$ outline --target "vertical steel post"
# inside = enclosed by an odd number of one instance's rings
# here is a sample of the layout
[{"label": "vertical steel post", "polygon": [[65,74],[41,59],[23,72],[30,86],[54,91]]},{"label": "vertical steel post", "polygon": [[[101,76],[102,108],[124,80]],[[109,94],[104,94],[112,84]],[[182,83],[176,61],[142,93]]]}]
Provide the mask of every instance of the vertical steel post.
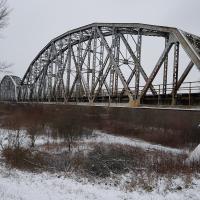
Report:
[{"label": "vertical steel post", "polygon": [[57,60],[58,71],[56,77],[57,75],[56,90],[56,98],[62,98],[63,94],[63,71],[65,66],[64,65],[64,53],[62,51],[63,43],[61,42],[59,46],[59,51],[60,51],[58,55]]},{"label": "vertical steel post", "polygon": [[[167,83],[168,69],[168,55],[167,55],[165,60],[164,63],[163,78],[163,95],[166,95],[167,91]],[[166,48],[166,43],[167,45],[169,39],[167,38],[165,38],[165,46]]]},{"label": "vertical steel post", "polygon": [[[96,68],[96,58],[97,44],[97,34],[96,29],[93,30],[94,32],[93,47],[93,56],[92,71],[92,78],[91,87],[92,89],[95,83]],[[93,95],[92,93],[91,95]]]},{"label": "vertical steel post", "polygon": [[[100,52],[99,67],[99,81],[101,85],[102,81],[103,71],[102,69],[103,67],[103,63],[104,49],[104,45],[102,41],[100,43]],[[103,91],[101,87],[101,93],[102,95],[102,91]]]},{"label": "vertical steel post", "polygon": [[158,94],[158,106],[160,103],[160,85],[159,83]]},{"label": "vertical steel post", "polygon": [[67,76],[66,81],[66,93],[67,99],[68,99],[70,88],[70,81],[71,67],[71,36],[69,36],[68,41],[68,52],[67,56],[68,56],[67,68],[66,72],[67,74],[66,78]]},{"label": "vertical steel post", "polygon": [[173,81],[172,96],[172,105],[175,105],[176,103],[176,98],[177,88],[178,74],[179,58],[179,42],[176,42],[174,45],[174,58],[173,73]]},{"label": "vertical steel post", "polygon": [[[82,47],[83,49],[82,44],[82,37],[83,35],[81,31],[79,34],[79,42],[77,48],[77,60],[78,68],[80,68],[80,72],[78,70],[77,73],[79,73],[81,73],[82,69],[81,63],[82,61]],[[76,83],[76,94],[78,99],[83,95],[81,95],[82,93],[82,89],[81,85],[82,87],[81,80],[81,75],[79,74],[78,77],[78,79]]]},{"label": "vertical steel post", "polygon": [[[110,72],[110,81],[109,85],[111,93],[112,96],[114,93],[114,78],[115,70],[114,66],[112,62],[112,60],[110,60],[110,65],[112,66]],[[112,34],[112,38],[111,51],[112,51],[111,53],[115,59],[115,51],[116,41],[116,37],[115,32],[113,27]]]},{"label": "vertical steel post", "polygon": [[138,62],[136,64],[135,79],[135,99],[137,99],[139,94],[139,90],[140,76],[140,72],[139,68],[141,64],[141,51],[142,39],[141,30],[138,30],[138,35],[136,47],[136,52],[137,52],[136,56],[138,60]]},{"label": "vertical steel post", "polygon": [[[119,63],[120,49],[120,37],[117,33],[116,35],[116,45],[115,52],[116,50],[115,54],[115,58],[117,66],[119,67]],[[117,97],[118,91],[118,75],[119,74],[115,73],[115,82],[114,93]]]},{"label": "vertical steel post", "polygon": [[52,83],[53,69],[53,63],[49,63],[51,64],[49,65],[47,74],[48,80],[48,93],[47,91],[48,97],[48,101],[50,102],[52,98]]},{"label": "vertical steel post", "polygon": [[189,82],[189,107],[191,104],[191,82]]},{"label": "vertical steel post", "polygon": [[92,52],[91,47],[91,42],[89,45],[88,52],[88,56],[87,69],[87,84],[89,89],[90,85],[90,77],[91,71],[90,66],[91,68],[91,50]]}]

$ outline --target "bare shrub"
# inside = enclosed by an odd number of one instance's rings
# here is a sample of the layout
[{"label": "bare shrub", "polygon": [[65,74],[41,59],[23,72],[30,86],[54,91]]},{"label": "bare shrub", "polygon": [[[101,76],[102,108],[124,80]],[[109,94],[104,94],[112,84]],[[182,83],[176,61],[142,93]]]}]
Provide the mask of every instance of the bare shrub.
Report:
[{"label": "bare shrub", "polygon": [[105,144],[99,144],[93,147],[95,148],[88,154],[84,164],[84,168],[86,172],[94,176],[103,177],[107,177],[114,173],[115,174],[122,174],[130,172],[139,173],[143,172],[150,175],[146,177],[150,179],[149,180],[151,183],[152,173],[155,178],[155,175],[164,177],[171,176],[175,176],[185,174],[190,175],[196,172],[199,172],[199,165],[189,166],[185,164],[186,154],[174,154],[166,152],[155,150],[144,150],[140,148],[136,147],[132,147],[127,145]]},{"label": "bare shrub", "polygon": [[135,170],[133,169],[139,164],[137,159],[133,159],[137,150],[138,156],[142,156],[143,152],[138,150],[137,148],[133,148],[128,146],[127,145],[125,149],[123,145],[106,145],[102,143],[102,144],[95,145],[93,150],[89,153],[86,160],[84,164],[85,171],[90,174],[94,176],[102,177],[104,178],[109,176],[114,173],[115,174],[120,174],[128,172],[131,170]]},{"label": "bare shrub", "polygon": [[36,152],[32,152],[28,149],[22,148],[23,147],[18,148],[14,148],[6,147],[8,148],[4,148],[2,152],[2,155],[5,159],[6,163],[10,165],[12,167],[20,169],[28,170],[35,171],[33,170],[44,168],[45,165],[43,157],[40,153]]},{"label": "bare shrub", "polygon": [[[124,184],[125,188],[130,191],[133,191],[136,187],[144,190],[150,192],[155,188],[161,178],[167,179],[166,190],[169,190],[172,186],[172,181],[174,177],[182,177],[186,188],[191,185],[193,175],[197,172],[199,172],[199,165],[188,166],[185,163],[186,154],[173,154],[156,150],[145,150],[138,147],[134,147],[126,145],[114,144],[108,144],[100,143],[98,144],[92,143],[89,150],[85,155],[85,151],[63,151],[52,153],[46,153],[30,148],[14,147],[14,148],[9,147],[2,149],[2,154],[7,164],[13,167],[25,170],[35,171],[37,170],[46,171],[74,173],[81,177],[87,177],[90,181],[107,180],[112,177],[112,181],[117,182],[115,178],[121,175],[129,174],[130,181]],[[64,147],[67,143],[53,143],[51,148],[57,148],[56,145]]]},{"label": "bare shrub", "polygon": [[0,143],[1,149],[8,148],[20,148],[23,143],[25,137],[26,137],[24,133],[22,133],[24,132],[20,130],[12,131],[8,130],[4,130],[2,134],[5,136],[1,136]]}]

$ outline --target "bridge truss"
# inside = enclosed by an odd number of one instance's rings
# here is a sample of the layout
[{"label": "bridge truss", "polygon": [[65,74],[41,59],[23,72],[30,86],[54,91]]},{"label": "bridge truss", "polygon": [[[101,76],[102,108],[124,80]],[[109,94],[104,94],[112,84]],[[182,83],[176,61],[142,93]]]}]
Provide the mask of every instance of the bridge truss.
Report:
[{"label": "bridge truss", "polygon": [[[118,102],[129,101],[130,104],[137,105],[148,96],[156,97],[160,97],[161,99],[170,98],[171,103],[175,104],[178,92],[183,84],[191,69],[195,66],[200,73],[200,38],[194,35],[175,28],[142,24],[112,23],[94,23],[70,31],[54,39],[43,48],[31,63],[21,82],[21,89],[18,96],[19,101],[41,101],[86,102],[111,101]],[[147,38],[150,37],[163,39],[164,48],[157,59],[157,63],[151,68],[151,73],[147,75],[146,70],[141,61],[142,57],[143,37]],[[190,61],[181,75],[179,72],[180,46],[182,47]],[[162,67],[162,71],[161,84],[156,86],[153,82]],[[169,70],[169,58],[173,56],[173,69]],[[168,83],[169,73],[172,78],[172,82]],[[188,88],[191,93],[191,82]],[[198,88],[196,93],[200,93]]]}]

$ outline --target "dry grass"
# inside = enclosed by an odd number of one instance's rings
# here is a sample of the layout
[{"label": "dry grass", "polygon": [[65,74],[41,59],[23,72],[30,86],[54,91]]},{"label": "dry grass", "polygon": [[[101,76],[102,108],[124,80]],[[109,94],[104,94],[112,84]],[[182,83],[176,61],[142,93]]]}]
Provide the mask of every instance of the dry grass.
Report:
[{"label": "dry grass", "polygon": [[22,147],[18,148],[14,148],[6,147],[8,148],[4,148],[2,152],[2,156],[4,157],[7,164],[14,168],[17,168],[23,170],[33,171],[45,168],[44,155],[39,152],[33,152],[29,149],[23,148]]},{"label": "dry grass", "polygon": [[[90,182],[109,182],[114,185],[121,185],[120,175],[128,175],[128,181],[123,183],[123,187],[132,192],[135,188],[141,188],[149,192],[159,185],[159,180],[164,179],[166,180],[166,190],[169,190],[172,184],[174,177],[178,177],[182,178],[185,185],[184,187],[189,187],[195,174],[200,174],[200,168],[198,164],[194,164],[190,166],[185,164],[186,154],[173,154],[156,150],[146,150],[136,147],[126,145],[97,143],[89,143],[91,147],[87,148],[87,154],[83,149],[79,151],[60,151],[59,143],[54,143],[49,145],[49,149],[45,149],[45,151],[39,151],[34,148],[21,148],[23,147],[15,148],[7,147],[2,150],[2,156],[4,157],[6,164],[12,167],[24,170],[41,172],[46,171],[59,173],[64,171],[66,175],[75,174],[79,177],[87,178]],[[67,143],[62,142],[61,146],[66,149]],[[59,148],[59,151],[54,153],[50,153],[53,148],[54,151]],[[78,142],[76,142],[76,146],[73,148],[78,148]],[[44,144],[42,148],[47,147]]]},{"label": "dry grass", "polygon": [[97,176],[108,176],[111,174],[119,174],[129,172],[137,172],[135,173],[141,172],[158,174],[160,176],[171,175],[171,176],[183,174],[191,174],[195,172],[200,172],[199,165],[194,165],[190,166],[184,163],[187,156],[186,154],[174,154],[166,152],[155,150],[145,150],[138,147],[134,147],[126,145],[112,144],[113,145],[107,144],[97,144],[94,148],[88,155],[87,162],[86,162],[90,173],[92,173]]},{"label": "dry grass", "polygon": [[[92,143],[87,154],[83,151],[73,152],[73,148],[79,148],[78,142],[80,138],[90,136],[93,129],[100,129],[120,135],[141,138],[147,141],[174,147],[192,147],[200,141],[200,136],[179,130],[175,131],[164,126],[162,128],[156,127],[150,127],[148,123],[144,122],[145,126],[133,124],[128,115],[124,116],[108,109],[101,112],[92,109],[85,112],[83,108],[67,107],[63,110],[57,106],[53,106],[48,109],[41,106],[37,106],[33,105],[29,107],[22,105],[18,107],[5,106],[0,113],[2,127],[14,130],[19,130],[26,129],[32,140],[31,148],[23,148],[19,145],[15,146],[9,146],[3,149],[2,154],[7,164],[13,167],[25,170],[45,170],[59,172],[72,172],[84,177],[88,177],[91,179],[104,179],[128,173],[133,174],[133,178],[127,184],[127,189],[130,190],[135,187],[139,186],[148,191],[152,191],[152,187],[156,185],[161,177],[165,177],[168,181],[169,185],[173,177],[178,176],[184,177],[186,183],[189,185],[191,181],[191,177],[196,173],[200,172],[199,164],[185,165],[186,154],[173,154],[166,152],[151,150],[144,150],[140,148],[116,144],[111,145],[100,143],[101,144]],[[44,152],[38,151],[34,144],[35,138],[39,135],[46,135],[49,137],[65,139],[63,143],[48,143],[43,146]],[[69,150],[62,152],[62,148]],[[54,151],[58,153],[50,153]]]},{"label": "dry grass", "polygon": [[[133,172],[135,173],[156,174],[159,176],[172,176],[184,174],[192,174],[200,171],[199,164],[188,165],[184,163],[188,155],[184,154],[173,154],[156,150],[145,150],[138,147],[134,147],[126,145],[112,144],[104,144],[102,143],[98,144],[92,143],[91,150],[85,155],[84,150],[80,151],[73,152],[67,151],[60,151],[57,153],[53,153],[49,154],[47,150],[51,151],[52,149],[57,150],[60,144],[54,143],[49,145],[48,149],[45,150],[46,153],[37,151],[32,149],[18,148],[11,148],[9,147],[4,149],[2,154],[6,160],[7,163],[13,167],[25,169],[35,169],[36,166],[45,166],[44,170],[53,169],[56,171],[65,171],[70,170],[74,171],[81,172],[86,175],[103,178],[108,177],[114,174],[118,175]],[[62,142],[62,147],[65,148],[67,144]],[[44,145],[43,144],[43,148],[48,146]],[[78,145],[76,142],[76,148]]]}]

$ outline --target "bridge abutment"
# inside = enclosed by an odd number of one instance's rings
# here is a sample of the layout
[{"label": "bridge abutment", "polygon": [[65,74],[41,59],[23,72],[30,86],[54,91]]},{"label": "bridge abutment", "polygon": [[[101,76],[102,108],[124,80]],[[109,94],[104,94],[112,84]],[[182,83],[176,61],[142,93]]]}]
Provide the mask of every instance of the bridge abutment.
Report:
[{"label": "bridge abutment", "polygon": [[140,99],[137,99],[133,100],[129,100],[129,106],[133,108],[135,107],[139,107],[140,105]]}]

